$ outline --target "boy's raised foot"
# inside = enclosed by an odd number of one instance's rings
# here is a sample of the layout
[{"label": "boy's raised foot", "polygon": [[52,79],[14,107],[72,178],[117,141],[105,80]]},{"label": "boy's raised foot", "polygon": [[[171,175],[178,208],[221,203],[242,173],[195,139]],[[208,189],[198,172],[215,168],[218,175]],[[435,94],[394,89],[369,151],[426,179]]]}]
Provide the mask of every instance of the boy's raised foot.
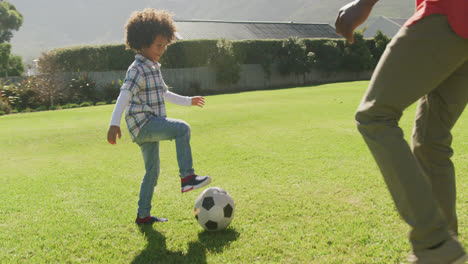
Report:
[{"label": "boy's raised foot", "polygon": [[160,218],[153,216],[149,216],[145,218],[139,218],[138,214],[137,217],[135,221],[136,224],[141,225],[150,225],[156,222],[165,222],[169,220],[166,218]]},{"label": "boy's raised foot", "polygon": [[194,174],[181,179],[181,192],[183,193],[196,189],[200,188],[207,185],[211,182],[211,177],[209,176],[199,176]]}]

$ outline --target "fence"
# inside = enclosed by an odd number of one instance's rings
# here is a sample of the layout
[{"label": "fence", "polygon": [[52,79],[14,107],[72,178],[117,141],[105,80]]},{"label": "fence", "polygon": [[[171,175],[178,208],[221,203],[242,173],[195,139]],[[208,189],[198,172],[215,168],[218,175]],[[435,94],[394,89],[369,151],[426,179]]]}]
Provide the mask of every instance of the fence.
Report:
[{"label": "fence", "polygon": [[[272,65],[269,74],[264,71],[261,65],[253,64],[241,65],[240,78],[238,82],[234,84],[224,84],[216,81],[216,70],[210,67],[185,68],[181,69],[162,69],[162,74],[166,83],[171,87],[174,92],[184,95],[190,95],[199,94],[203,95],[210,94],[218,94],[230,92],[237,92],[253,90],[260,90],[299,86],[324,83],[363,80],[367,80],[370,78],[372,71],[358,72],[328,72],[317,70],[312,70],[305,74],[296,75],[296,74],[281,75],[277,70],[277,65]],[[91,80],[95,81],[98,89],[110,83],[125,79],[126,71],[111,71],[109,72],[91,72],[87,73]],[[70,80],[81,73],[60,73],[60,77],[64,80]],[[8,80],[15,82],[28,77],[10,77],[1,79],[4,81]]]}]

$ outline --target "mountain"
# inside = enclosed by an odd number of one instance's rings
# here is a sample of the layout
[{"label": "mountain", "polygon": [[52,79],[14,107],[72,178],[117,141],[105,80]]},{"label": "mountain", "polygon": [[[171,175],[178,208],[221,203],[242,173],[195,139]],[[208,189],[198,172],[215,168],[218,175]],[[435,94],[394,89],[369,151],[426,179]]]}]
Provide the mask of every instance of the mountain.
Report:
[{"label": "mountain", "polygon": [[[175,19],[203,19],[245,21],[288,21],[314,23],[328,23],[333,25],[338,9],[350,0],[232,0],[135,0],[131,1],[109,0],[8,0],[23,14],[24,22],[19,31],[15,32],[11,42],[13,47],[12,53],[22,55],[24,63],[28,64],[35,58],[39,57],[42,52],[51,50],[55,48],[71,46],[97,44],[124,43],[124,25],[132,11],[148,7],[169,10],[175,14]],[[414,2],[409,0],[378,1],[371,15],[370,20],[382,15],[395,18],[408,18],[414,10]]]}]

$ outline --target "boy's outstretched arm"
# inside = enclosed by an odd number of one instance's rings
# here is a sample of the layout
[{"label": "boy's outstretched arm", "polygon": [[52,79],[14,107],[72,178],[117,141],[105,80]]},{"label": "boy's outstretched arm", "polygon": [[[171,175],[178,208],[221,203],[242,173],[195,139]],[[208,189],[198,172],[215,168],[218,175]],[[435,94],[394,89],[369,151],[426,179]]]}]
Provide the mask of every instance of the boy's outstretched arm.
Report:
[{"label": "boy's outstretched arm", "polygon": [[206,104],[205,103],[204,97],[200,96],[188,97],[190,96],[182,96],[172,92],[168,91],[166,91],[164,95],[165,96],[165,100],[171,103],[184,106],[197,106],[202,107]]},{"label": "boy's outstretched arm", "polygon": [[378,0],[356,0],[342,7],[339,11],[335,24],[336,32],[344,37],[348,42],[352,44],[354,40],[353,34],[354,30],[366,20],[371,12],[373,7]]}]

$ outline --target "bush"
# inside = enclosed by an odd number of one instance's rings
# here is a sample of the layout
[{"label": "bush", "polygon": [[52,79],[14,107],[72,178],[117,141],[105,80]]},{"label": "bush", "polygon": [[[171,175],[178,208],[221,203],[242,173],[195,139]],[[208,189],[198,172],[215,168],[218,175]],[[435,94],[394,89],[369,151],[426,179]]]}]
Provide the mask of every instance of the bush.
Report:
[{"label": "bush", "polygon": [[189,68],[205,66],[209,66],[209,59],[213,53],[217,51],[217,40],[208,40],[193,40],[179,41],[171,44],[161,58],[160,63],[166,68]]},{"label": "bush", "polygon": [[4,103],[9,106],[13,106],[13,107],[21,102],[21,100],[19,92],[17,88],[14,84],[10,84],[9,82],[2,82],[0,83],[1,87],[0,91],[1,99],[2,103]]},{"label": "bush", "polygon": [[81,107],[87,107],[95,105],[91,102],[84,102],[79,105]]},{"label": "bush", "polygon": [[271,73],[271,65],[276,61],[278,61],[278,57],[282,48],[282,40],[245,40],[243,41],[237,41],[233,42],[233,51],[235,56],[240,64],[260,64],[268,77]]},{"label": "bush", "polygon": [[107,105],[107,103],[105,102],[97,102],[96,105],[97,106]]},{"label": "bush", "polygon": [[45,106],[43,105],[41,106],[40,106],[34,110],[38,111],[45,111],[49,109]]},{"label": "bush", "polygon": [[314,66],[320,70],[331,71],[337,71],[340,69],[342,60],[342,52],[336,42],[329,40],[320,45],[317,46],[314,51],[315,57],[315,61]]},{"label": "bush", "polygon": [[49,106],[53,106],[56,102],[64,99],[64,91],[63,85],[57,81],[55,77],[50,75],[45,75],[41,76],[34,76],[24,80],[22,83],[17,84],[20,92],[21,98],[21,105],[17,108],[22,109],[29,107],[34,109],[42,105]]},{"label": "bush", "polygon": [[9,114],[12,110],[11,106],[8,103],[1,100],[0,101],[0,111],[4,113],[5,114]]},{"label": "bush", "polygon": [[344,48],[343,59],[343,69],[356,72],[363,71],[371,69],[373,65],[373,61],[372,56],[368,47],[365,41],[361,32],[354,32],[354,43],[352,44],[346,43]]},{"label": "bush", "polygon": [[[121,81],[119,80],[120,81],[117,84],[114,80],[110,83],[104,85],[101,90],[102,92],[102,99],[109,102],[117,98],[120,92]],[[120,86],[119,84],[120,82]]]},{"label": "bush", "polygon": [[[313,67],[326,71],[362,71],[371,69],[380,57],[389,39],[382,34],[377,34],[373,40],[364,40],[360,32],[355,34],[355,43],[351,45],[340,39],[303,39],[291,38],[287,40],[249,40],[237,41],[215,40],[186,40],[178,41],[170,45],[159,61],[166,68],[186,68],[210,66],[216,69],[217,81],[223,83],[236,83],[240,77],[240,64],[260,64],[268,77],[273,64],[278,66],[279,71],[283,74],[293,73],[298,74],[306,73]],[[101,72],[117,70],[123,71],[127,69],[134,59],[135,52],[125,49],[124,44],[115,45],[86,46],[57,49],[42,55],[39,61],[40,72],[49,76],[62,72]],[[115,99],[118,95],[119,91],[115,82],[105,85],[98,93],[93,81],[82,75],[63,85],[58,83],[54,84],[57,80],[49,80],[53,85],[41,85],[50,89],[35,89],[44,91],[36,94],[42,103],[47,102],[50,106],[55,101],[62,104],[69,102],[78,104],[87,101],[96,102],[100,100],[110,101]],[[194,82],[192,90],[198,90],[197,86]],[[67,87],[66,91],[60,91],[60,87]]]},{"label": "bush", "polygon": [[315,59],[315,55],[310,52],[306,52],[306,47],[304,42],[296,38],[289,38],[283,41],[278,68],[280,73],[283,74],[295,73],[296,74],[303,74],[310,71],[310,69],[313,64]]},{"label": "bush", "polygon": [[126,70],[134,59],[135,53],[130,50],[126,50],[124,44],[118,44],[116,45],[82,46],[72,47],[57,49],[42,54],[39,60],[39,69],[41,73],[50,73],[50,68],[55,72],[88,72],[95,71],[99,72],[103,71]]},{"label": "bush", "polygon": [[21,82],[3,85],[1,89],[2,94],[6,97],[10,105],[16,109],[21,110],[28,108],[35,109],[42,105],[51,106],[53,105],[55,101],[63,99],[63,95],[62,88],[50,79],[49,76],[35,76],[22,80]]},{"label": "bush", "polygon": [[374,44],[369,48],[373,58],[374,63],[373,64],[373,68],[377,64],[386,48],[387,44],[392,40],[384,34],[379,30],[375,36],[374,37],[373,41],[370,43]]},{"label": "bush", "polygon": [[63,109],[78,108],[80,106],[77,104],[73,103],[70,103],[63,105],[62,108]]},{"label": "bush", "polygon": [[232,42],[223,39],[218,41],[216,50],[210,58],[209,63],[216,71],[216,80],[221,83],[232,84],[236,83],[240,77],[240,64],[236,59],[233,52],[232,46]]},{"label": "bush", "polygon": [[98,92],[96,88],[95,82],[90,79],[89,75],[85,74],[80,74],[78,77],[74,78],[69,82],[66,93],[67,102],[77,103],[77,104],[88,101],[96,101],[98,98]]},{"label": "bush", "polygon": [[6,112],[2,111],[0,111],[0,116],[3,115],[8,114]]}]

